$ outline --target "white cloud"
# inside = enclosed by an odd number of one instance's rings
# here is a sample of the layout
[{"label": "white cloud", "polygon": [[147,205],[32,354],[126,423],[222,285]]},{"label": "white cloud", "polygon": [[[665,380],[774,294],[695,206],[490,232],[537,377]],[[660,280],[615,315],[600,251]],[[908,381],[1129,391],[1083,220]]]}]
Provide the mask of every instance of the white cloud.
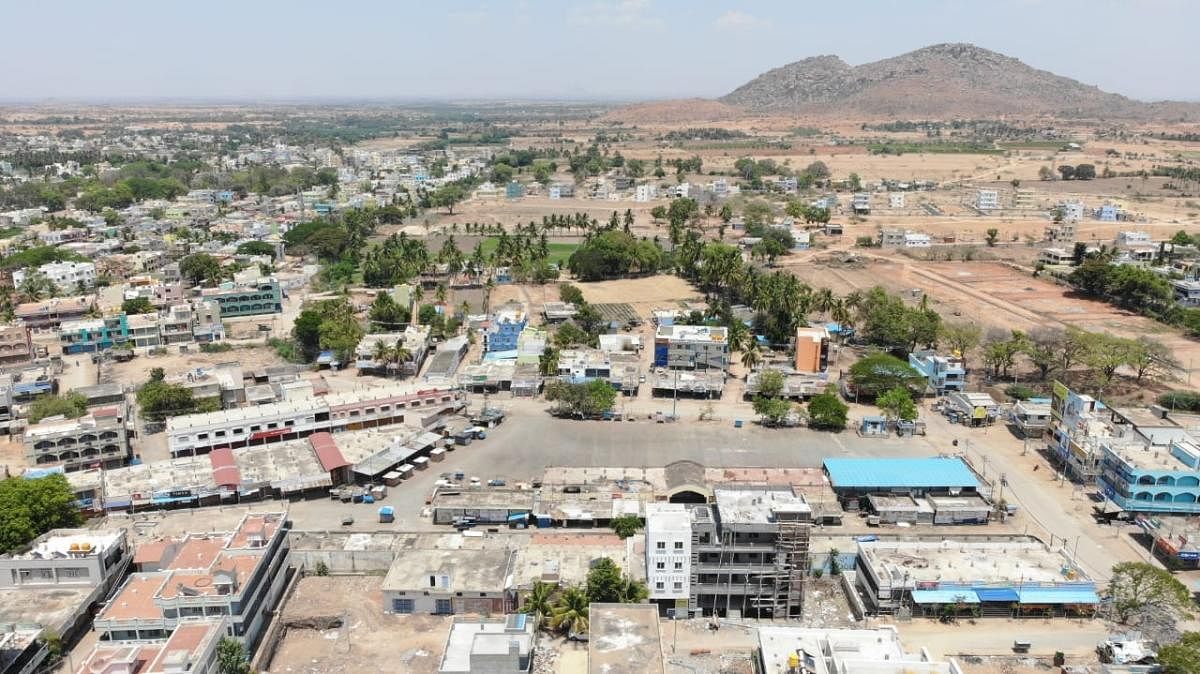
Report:
[{"label": "white cloud", "polygon": [[713,25],[719,30],[735,32],[744,32],[762,29],[770,26],[768,22],[741,11],[735,10],[729,10],[714,20]]},{"label": "white cloud", "polygon": [[581,26],[613,27],[627,29],[658,29],[665,26],[663,19],[653,14],[650,0],[597,0],[589,4],[577,6],[568,17],[568,24]]}]

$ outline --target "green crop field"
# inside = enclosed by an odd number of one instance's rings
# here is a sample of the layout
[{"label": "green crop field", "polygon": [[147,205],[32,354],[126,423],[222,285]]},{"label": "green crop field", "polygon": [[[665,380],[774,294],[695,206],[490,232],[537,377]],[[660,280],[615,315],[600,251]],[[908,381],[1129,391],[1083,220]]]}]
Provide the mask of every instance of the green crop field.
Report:
[{"label": "green crop field", "polygon": [[[549,262],[557,264],[565,264],[567,260],[578,247],[578,244],[572,243],[554,243],[552,242],[548,244],[549,254]],[[490,255],[494,253],[498,245],[498,237],[488,237],[482,241],[482,249],[485,254]]]}]

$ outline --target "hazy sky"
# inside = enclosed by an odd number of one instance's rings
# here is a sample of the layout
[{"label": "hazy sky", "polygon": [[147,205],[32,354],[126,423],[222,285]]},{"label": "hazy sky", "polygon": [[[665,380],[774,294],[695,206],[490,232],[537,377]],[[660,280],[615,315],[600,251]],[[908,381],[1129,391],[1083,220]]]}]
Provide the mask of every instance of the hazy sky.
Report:
[{"label": "hazy sky", "polygon": [[235,98],[257,100],[319,97],[380,99],[541,97],[600,99],[633,99],[720,95],[768,69],[812,55],[835,54],[854,65],[940,42],[971,42],[1110,91],[1145,99],[1200,99],[1200,0],[899,0],[718,2],[710,0],[393,0],[370,2],[347,0],[60,0],[52,5],[26,0],[0,0],[0,22],[5,58],[0,68],[0,99]]}]

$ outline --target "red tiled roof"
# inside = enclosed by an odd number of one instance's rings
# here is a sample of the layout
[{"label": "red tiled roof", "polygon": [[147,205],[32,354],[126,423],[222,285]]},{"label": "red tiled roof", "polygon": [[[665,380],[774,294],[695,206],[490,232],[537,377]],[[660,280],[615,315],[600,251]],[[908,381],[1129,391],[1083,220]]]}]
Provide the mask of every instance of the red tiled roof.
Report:
[{"label": "red tiled roof", "polygon": [[212,464],[214,481],[219,486],[238,486],[241,482],[241,477],[232,450],[228,448],[215,449],[209,454]]},{"label": "red tiled roof", "polygon": [[351,464],[345,459],[331,434],[327,432],[319,432],[309,436],[310,443],[322,466],[325,471],[331,471]]}]

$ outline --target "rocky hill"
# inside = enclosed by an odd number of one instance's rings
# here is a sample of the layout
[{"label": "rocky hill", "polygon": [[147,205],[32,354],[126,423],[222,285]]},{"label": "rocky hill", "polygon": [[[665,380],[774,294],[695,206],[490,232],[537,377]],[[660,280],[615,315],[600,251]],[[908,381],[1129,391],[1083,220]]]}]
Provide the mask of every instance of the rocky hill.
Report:
[{"label": "rocky hill", "polygon": [[758,113],[809,114],[829,113],[895,117],[930,117],[935,118],[1047,113],[1066,116],[1138,118],[1200,118],[1200,104],[1180,103],[1144,103],[1029,66],[1017,59],[969,44],[939,44],[887,59],[852,67],[837,57],[828,55],[809,58],[768,71],[718,100]]}]

